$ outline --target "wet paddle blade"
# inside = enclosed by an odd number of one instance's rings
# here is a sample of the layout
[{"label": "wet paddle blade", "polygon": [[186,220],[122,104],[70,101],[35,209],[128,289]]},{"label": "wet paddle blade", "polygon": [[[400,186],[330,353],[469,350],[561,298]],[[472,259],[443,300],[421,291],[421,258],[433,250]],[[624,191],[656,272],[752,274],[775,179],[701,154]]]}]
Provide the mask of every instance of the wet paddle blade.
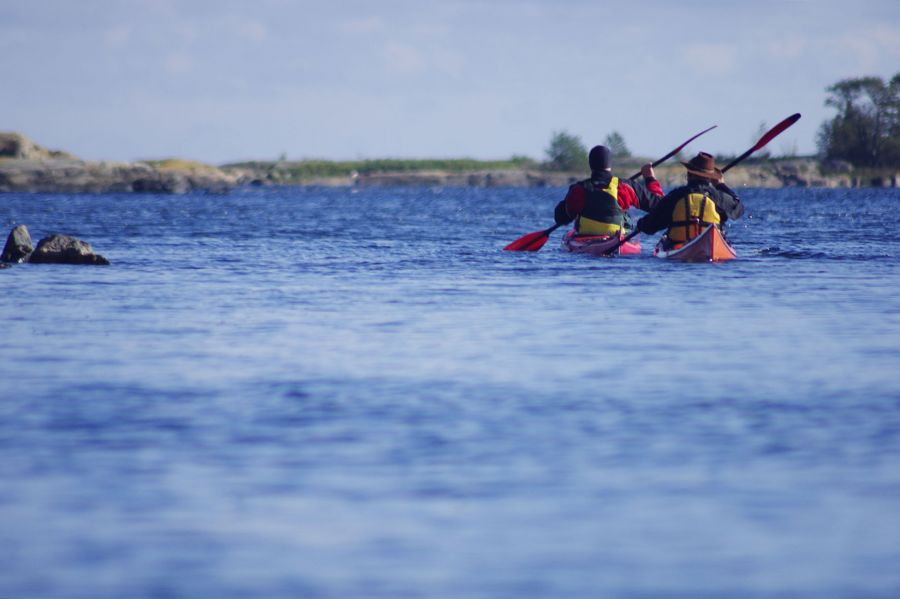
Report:
[{"label": "wet paddle blade", "polygon": [[549,233],[543,230],[530,233],[516,240],[504,247],[505,251],[529,251],[534,252],[540,250],[549,238]]}]

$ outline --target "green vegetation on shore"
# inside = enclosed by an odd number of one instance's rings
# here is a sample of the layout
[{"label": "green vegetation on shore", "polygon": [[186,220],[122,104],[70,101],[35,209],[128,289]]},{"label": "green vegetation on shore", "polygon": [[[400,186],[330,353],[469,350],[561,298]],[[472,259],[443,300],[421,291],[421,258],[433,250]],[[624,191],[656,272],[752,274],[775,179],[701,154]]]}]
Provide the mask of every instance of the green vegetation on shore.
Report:
[{"label": "green vegetation on shore", "polygon": [[217,168],[199,161],[175,158],[168,158],[166,159],[143,160],[141,162],[162,170],[178,171],[182,172],[201,171],[206,171]]},{"label": "green vegetation on shore", "polygon": [[379,173],[407,173],[427,171],[435,171],[455,173],[484,170],[514,170],[536,167],[536,162],[527,157],[515,156],[506,160],[446,159],[380,159],[345,161],[332,161],[319,159],[292,161],[251,161],[222,165],[224,169],[245,169],[257,172],[267,172],[274,179],[287,182],[292,181],[300,182],[311,179],[333,177],[351,177],[355,175],[369,175]]}]

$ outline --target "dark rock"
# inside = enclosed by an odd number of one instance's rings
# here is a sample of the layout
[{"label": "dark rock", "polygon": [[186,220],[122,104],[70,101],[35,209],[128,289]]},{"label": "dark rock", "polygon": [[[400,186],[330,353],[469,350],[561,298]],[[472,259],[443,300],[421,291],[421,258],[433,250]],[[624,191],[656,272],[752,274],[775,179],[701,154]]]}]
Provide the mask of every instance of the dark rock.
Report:
[{"label": "dark rock", "polygon": [[157,193],[161,194],[168,193],[182,193],[187,190],[186,185],[181,185],[175,184],[170,180],[165,179],[161,177],[153,178],[138,178],[131,182],[131,191],[139,193]]},{"label": "dark rock", "polygon": [[900,179],[900,176],[895,174],[893,175],[877,176],[872,178],[870,184],[873,187],[877,187],[896,188],[898,185],[898,179]]},{"label": "dark rock", "polygon": [[9,235],[2,253],[0,256],[0,262],[23,262],[34,249],[30,233],[25,225],[19,225],[13,228]]},{"label": "dark rock", "polygon": [[90,244],[66,235],[53,234],[40,240],[36,248],[28,258],[28,262],[33,263],[85,264],[102,265],[108,265],[109,261],[105,257],[94,253]]}]

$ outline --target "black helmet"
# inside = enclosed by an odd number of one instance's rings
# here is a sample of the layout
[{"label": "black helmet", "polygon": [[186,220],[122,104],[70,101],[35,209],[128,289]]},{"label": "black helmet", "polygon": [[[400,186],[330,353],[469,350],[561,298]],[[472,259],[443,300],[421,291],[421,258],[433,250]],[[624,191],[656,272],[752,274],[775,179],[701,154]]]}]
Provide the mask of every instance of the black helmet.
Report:
[{"label": "black helmet", "polygon": [[592,171],[602,171],[610,168],[611,164],[610,157],[610,152],[608,148],[602,145],[597,145],[592,148],[589,153],[589,164]]}]

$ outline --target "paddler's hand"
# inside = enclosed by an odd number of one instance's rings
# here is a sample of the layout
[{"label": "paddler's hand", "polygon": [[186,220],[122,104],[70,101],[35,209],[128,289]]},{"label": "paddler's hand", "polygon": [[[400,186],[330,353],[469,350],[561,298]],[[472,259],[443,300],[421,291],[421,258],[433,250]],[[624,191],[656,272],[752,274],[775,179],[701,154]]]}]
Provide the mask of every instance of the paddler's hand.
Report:
[{"label": "paddler's hand", "polygon": [[565,201],[561,201],[556,207],[554,213],[554,219],[556,224],[561,226],[570,223],[574,218],[569,216],[566,209],[566,205]]},{"label": "paddler's hand", "polygon": [[641,175],[646,179],[656,179],[652,163],[645,163],[641,168]]}]

